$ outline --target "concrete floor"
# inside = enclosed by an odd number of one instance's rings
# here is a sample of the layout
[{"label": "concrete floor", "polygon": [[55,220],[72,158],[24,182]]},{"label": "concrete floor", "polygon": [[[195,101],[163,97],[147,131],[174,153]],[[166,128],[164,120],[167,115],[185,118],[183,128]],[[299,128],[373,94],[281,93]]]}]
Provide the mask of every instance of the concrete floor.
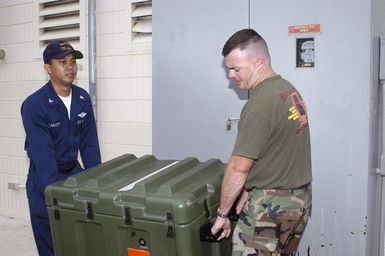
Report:
[{"label": "concrete floor", "polygon": [[0,216],[0,255],[15,256],[39,256],[35,245],[30,222],[26,220],[23,220],[10,217]]}]

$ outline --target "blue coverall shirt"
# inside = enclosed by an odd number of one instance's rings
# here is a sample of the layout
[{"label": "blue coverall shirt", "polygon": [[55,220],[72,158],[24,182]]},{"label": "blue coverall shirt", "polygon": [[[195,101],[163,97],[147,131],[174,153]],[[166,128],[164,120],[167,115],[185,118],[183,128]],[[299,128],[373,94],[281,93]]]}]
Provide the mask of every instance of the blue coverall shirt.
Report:
[{"label": "blue coverall shirt", "polygon": [[23,104],[21,110],[24,127],[26,132],[25,149],[31,161],[30,172],[33,168],[43,191],[47,185],[48,185],[61,179],[63,175],[59,171],[58,167],[70,164],[77,160],[79,150],[85,170],[86,169],[101,163],[100,151],[95,120],[89,95],[85,90],[72,84],[71,120],[68,119],[67,109],[62,101],[56,93],[50,81],[40,89],[26,99]]},{"label": "blue coverall shirt", "polygon": [[50,81],[41,88],[26,99],[23,103],[21,109],[21,113],[24,127],[26,132],[25,149],[30,159],[30,164],[27,182],[26,186],[31,218],[31,222],[39,255],[44,256],[54,256],[54,250],[50,230],[47,208],[45,202],[44,190],[50,184],[68,177],[83,170],[83,169],[77,161],[79,151],[85,170],[101,163],[101,159],[95,119],[89,94],[83,89],[75,85],[72,85],[71,111],[69,120],[67,109],[63,102],[56,93]]}]

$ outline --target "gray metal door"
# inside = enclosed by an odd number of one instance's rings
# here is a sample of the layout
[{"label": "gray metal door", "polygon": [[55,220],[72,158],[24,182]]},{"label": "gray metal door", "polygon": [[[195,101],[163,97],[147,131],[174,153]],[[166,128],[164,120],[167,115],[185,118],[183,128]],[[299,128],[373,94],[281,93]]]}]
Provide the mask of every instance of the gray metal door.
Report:
[{"label": "gray metal door", "polygon": [[153,1],[153,134],[153,153],[157,158],[181,159],[192,156],[197,157],[202,161],[211,158],[218,158],[224,161],[228,160],[234,143],[237,130],[237,121],[232,121],[232,130],[226,130],[226,122],[228,118],[237,118],[247,98],[247,92],[240,92],[228,78],[221,53],[223,45],[231,34],[240,29],[248,27],[248,1],[243,0],[225,1],[220,0],[200,1],[161,0],[163,1]]},{"label": "gray metal door", "polygon": [[[268,0],[250,1],[250,27],[261,33],[266,40],[271,54],[273,69],[297,87],[303,96],[308,108],[312,150],[313,182],[313,204],[312,215],[301,243],[299,255],[318,255],[322,256],[339,255],[365,255],[366,246],[370,244],[368,232],[373,233],[367,227],[373,213],[367,211],[367,202],[373,200],[367,188],[375,186],[368,178],[369,155],[370,85],[370,22],[365,23],[368,17],[363,15],[370,5],[368,1],[360,0],[348,12],[346,6],[352,5],[348,0],[334,1],[314,1],[298,0],[294,1],[278,0],[273,2]],[[296,67],[296,39],[314,38],[315,63],[313,68],[304,68]],[[313,33],[288,33],[289,26],[319,24],[322,31]],[[354,31],[363,31],[359,35]]]}]

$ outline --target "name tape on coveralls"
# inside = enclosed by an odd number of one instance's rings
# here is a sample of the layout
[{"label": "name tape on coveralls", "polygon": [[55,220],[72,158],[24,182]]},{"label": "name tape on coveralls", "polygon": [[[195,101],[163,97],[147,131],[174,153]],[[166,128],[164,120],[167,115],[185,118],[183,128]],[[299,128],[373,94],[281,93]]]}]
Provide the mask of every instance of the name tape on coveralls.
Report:
[{"label": "name tape on coveralls", "polygon": [[181,161],[176,161],[172,163],[148,175],[143,177],[128,185],[120,189],[119,191],[126,191],[130,190],[138,183],[156,174],[161,172],[174,165],[180,162]]}]

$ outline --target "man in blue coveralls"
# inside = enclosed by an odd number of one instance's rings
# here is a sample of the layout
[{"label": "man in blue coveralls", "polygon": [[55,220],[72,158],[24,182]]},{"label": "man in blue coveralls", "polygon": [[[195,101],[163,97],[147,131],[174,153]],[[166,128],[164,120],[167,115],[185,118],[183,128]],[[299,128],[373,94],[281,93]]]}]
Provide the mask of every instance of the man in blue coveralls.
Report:
[{"label": "man in blue coveralls", "polygon": [[95,119],[90,96],[84,89],[72,84],[77,74],[77,66],[76,59],[84,58],[82,53],[74,49],[67,41],[52,41],[43,52],[44,67],[50,78],[48,82],[24,101],[21,107],[21,114],[26,134],[25,149],[30,160],[29,171],[26,186],[32,227],[38,251],[40,256],[47,256],[54,255],[54,250],[51,235],[47,210],[45,202],[44,190],[50,184],[84,170],[77,160],[79,151],[85,170],[101,163],[101,159]]}]

